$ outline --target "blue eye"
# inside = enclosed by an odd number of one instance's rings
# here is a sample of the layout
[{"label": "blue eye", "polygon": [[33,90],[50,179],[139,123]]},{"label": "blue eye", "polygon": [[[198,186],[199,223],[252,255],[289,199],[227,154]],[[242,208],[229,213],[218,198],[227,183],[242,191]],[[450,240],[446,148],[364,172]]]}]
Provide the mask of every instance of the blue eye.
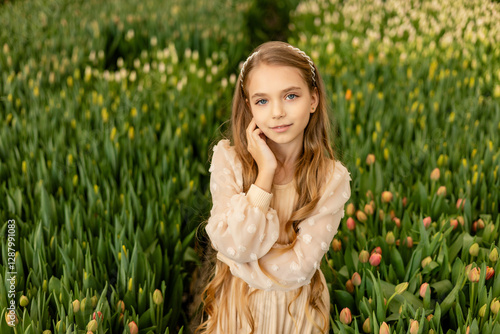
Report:
[{"label": "blue eye", "polygon": [[288,97],[287,98],[291,96],[295,97],[292,99],[296,99],[294,98],[299,97],[295,94],[290,94],[286,96]]},{"label": "blue eye", "polygon": [[264,105],[259,102],[266,101],[268,100],[262,99],[259,100],[255,102],[257,103],[254,104],[259,105]]}]

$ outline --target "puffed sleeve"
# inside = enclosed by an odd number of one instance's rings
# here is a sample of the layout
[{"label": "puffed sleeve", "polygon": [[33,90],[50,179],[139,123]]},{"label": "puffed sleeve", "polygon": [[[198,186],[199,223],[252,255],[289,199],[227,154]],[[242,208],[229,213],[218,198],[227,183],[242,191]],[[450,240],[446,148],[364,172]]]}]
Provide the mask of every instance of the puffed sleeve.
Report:
[{"label": "puffed sleeve", "polygon": [[214,148],[211,167],[210,188],[213,205],[206,228],[207,233],[214,249],[218,251],[218,257],[222,262],[241,263],[255,261],[268,253],[279,237],[279,221],[276,211],[269,207],[272,195],[253,184],[245,195],[242,190],[242,166],[228,140],[221,140]]},{"label": "puffed sleeve", "polygon": [[319,269],[322,257],[328,251],[334,236],[337,232],[340,222],[344,215],[344,205],[350,197],[350,174],[341,163],[337,161],[334,168],[334,172],[329,175],[322,195],[310,217],[299,223],[298,228],[297,238],[292,248],[287,250],[275,246],[264,256],[258,260],[242,264],[229,261],[231,272],[244,280],[252,287],[267,290],[292,290],[309,283],[315,271]]}]

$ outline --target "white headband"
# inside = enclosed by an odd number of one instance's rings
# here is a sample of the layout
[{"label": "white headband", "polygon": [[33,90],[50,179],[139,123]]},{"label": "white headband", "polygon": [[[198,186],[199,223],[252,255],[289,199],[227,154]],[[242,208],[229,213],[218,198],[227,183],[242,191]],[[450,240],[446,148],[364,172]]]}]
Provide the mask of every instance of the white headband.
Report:
[{"label": "white headband", "polygon": [[[310,58],[306,53],[299,49],[290,45],[288,45],[288,47],[294,50],[304,57],[308,62],[311,69],[313,85],[314,86],[316,85],[315,74],[315,69],[314,64]],[[260,52],[260,50],[255,52],[247,58],[242,67],[240,73],[240,82],[242,90],[243,90],[244,69],[248,61],[249,61],[256,55]]]}]

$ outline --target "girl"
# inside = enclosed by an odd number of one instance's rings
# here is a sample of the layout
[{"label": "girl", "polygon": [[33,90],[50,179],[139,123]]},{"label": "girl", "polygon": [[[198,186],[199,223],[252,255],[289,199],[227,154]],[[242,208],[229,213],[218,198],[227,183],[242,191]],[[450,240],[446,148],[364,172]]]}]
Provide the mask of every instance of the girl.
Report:
[{"label": "girl", "polygon": [[217,254],[214,277],[204,291],[204,310],[208,315],[207,320],[198,327],[196,332],[233,334],[238,333],[327,333],[329,328],[330,296],[320,266],[321,259],[328,250],[344,213],[344,205],[350,196],[350,174],[340,162],[335,161],[329,137],[330,127],[324,85],[315,65],[304,52],[284,42],[268,42],[257,47],[244,63],[234,92],[231,123],[233,147],[227,139],[220,140],[213,150],[210,185],[213,207],[205,229]]}]

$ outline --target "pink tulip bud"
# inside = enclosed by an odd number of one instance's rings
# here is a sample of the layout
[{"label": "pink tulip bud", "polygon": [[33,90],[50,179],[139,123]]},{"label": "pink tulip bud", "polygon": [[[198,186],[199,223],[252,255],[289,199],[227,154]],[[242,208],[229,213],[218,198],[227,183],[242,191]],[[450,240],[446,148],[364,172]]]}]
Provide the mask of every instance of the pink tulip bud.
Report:
[{"label": "pink tulip bud", "polygon": [[362,250],[359,255],[359,261],[362,263],[367,263],[369,259],[370,255],[367,250]]},{"label": "pink tulip bud", "polygon": [[410,334],[417,334],[419,330],[419,322],[416,320],[411,320],[410,323]]},{"label": "pink tulip bud", "polygon": [[468,264],[465,268],[465,274],[468,275],[472,268],[472,264]]},{"label": "pink tulip bud", "polygon": [[332,244],[332,249],[337,252],[337,251],[341,251],[342,249],[342,245],[341,241],[337,239],[333,239]]},{"label": "pink tulip bud", "polygon": [[362,211],[358,210],[356,213],[356,216],[358,220],[359,221],[363,223],[367,221],[367,217],[365,213]]},{"label": "pink tulip bud", "polygon": [[399,228],[401,227],[401,223],[399,218],[397,217],[395,217],[392,219],[396,226]]},{"label": "pink tulip bud", "polygon": [[352,316],[351,312],[349,308],[343,308],[340,314],[340,320],[343,324],[348,325],[350,324],[352,320]]},{"label": "pink tulip bud", "polygon": [[477,224],[477,228],[479,229],[483,229],[485,228],[485,224],[483,220],[482,219],[478,219]]},{"label": "pink tulip bud", "polygon": [[423,223],[426,229],[427,228],[430,226],[430,225],[432,221],[431,217],[426,217],[423,219]]},{"label": "pink tulip bud", "polygon": [[132,321],[128,323],[128,328],[129,326],[130,332],[132,334],[137,334],[139,330],[137,324],[133,321]]},{"label": "pink tulip bud", "polygon": [[373,199],[373,194],[371,190],[368,190],[365,195],[366,195],[367,199]]},{"label": "pink tulip bud", "polygon": [[381,197],[383,203],[387,203],[391,202],[393,198],[393,194],[389,191],[383,191]]},{"label": "pink tulip bud", "polygon": [[347,220],[346,224],[348,229],[351,231],[354,231],[356,227],[356,224],[353,218],[351,217],[350,216]]},{"label": "pink tulip bud", "polygon": [[386,322],[383,322],[380,327],[379,334],[390,334],[390,329]]},{"label": "pink tulip bud", "polygon": [[355,211],[355,207],[353,203],[349,203],[346,208],[346,214],[349,216],[353,216],[356,210]]},{"label": "pink tulip bud", "polygon": [[16,313],[14,312],[16,311],[6,311],[5,314],[5,320],[8,325],[8,326],[13,327],[19,323],[19,321]]},{"label": "pink tulip bud", "polygon": [[100,322],[101,321],[103,320],[103,315],[99,310],[96,314],[96,312],[93,313],[93,320],[97,320],[98,317]]},{"label": "pink tulip bud", "polygon": [[374,266],[378,266],[380,264],[382,257],[381,255],[377,253],[374,253],[370,256],[369,261],[370,265]]},{"label": "pink tulip bud", "polygon": [[125,305],[123,300],[119,300],[116,306],[117,310],[121,310],[122,314],[125,310]]},{"label": "pink tulip bud", "polygon": [[371,333],[371,327],[370,318],[366,318],[366,320],[364,322],[362,327],[364,332],[367,333]]},{"label": "pink tulip bud", "polygon": [[437,191],[436,194],[439,196],[446,196],[446,193],[447,191],[445,186],[440,186]]},{"label": "pink tulip bud", "polygon": [[494,276],[495,272],[493,268],[488,266],[487,265],[486,272],[486,280],[488,280],[492,278]]},{"label": "pink tulip bud", "polygon": [[371,254],[376,253],[380,254],[381,255],[382,255],[382,251],[381,247],[377,246],[379,247],[374,248],[371,253]]},{"label": "pink tulip bud", "polygon": [[456,206],[457,209],[463,209],[463,208],[465,204],[466,199],[459,198],[457,201]]},{"label": "pink tulip bud", "polygon": [[440,176],[440,172],[439,168],[436,168],[431,172],[430,177],[432,181],[435,181],[439,180]]},{"label": "pink tulip bud", "polygon": [[406,207],[407,203],[407,197],[403,197],[402,201],[403,207]]},{"label": "pink tulip bud", "polygon": [[479,281],[480,277],[480,269],[476,267],[470,270],[468,274],[468,279],[472,282],[474,283]]},{"label": "pink tulip bud", "polygon": [[372,205],[370,204],[366,204],[364,208],[364,212],[368,215],[373,215],[374,211],[374,209]]},{"label": "pink tulip bud", "polygon": [[474,222],[472,225],[472,231],[475,232],[477,231],[477,222]]},{"label": "pink tulip bud", "polygon": [[427,289],[430,289],[430,287],[428,283],[423,283],[420,288],[420,291],[419,292],[421,297],[424,298],[425,298],[425,295],[427,291]]},{"label": "pink tulip bud", "polygon": [[351,280],[354,286],[360,286],[362,281],[360,276],[359,273],[355,272],[352,277]]},{"label": "pink tulip bud", "polygon": [[409,237],[406,237],[406,245],[408,248],[412,248],[413,246],[413,240],[411,236],[407,236]]},{"label": "pink tulip bud", "polygon": [[371,154],[368,154],[366,159],[366,163],[367,165],[371,165],[374,164],[376,159],[375,160],[375,155]]}]

